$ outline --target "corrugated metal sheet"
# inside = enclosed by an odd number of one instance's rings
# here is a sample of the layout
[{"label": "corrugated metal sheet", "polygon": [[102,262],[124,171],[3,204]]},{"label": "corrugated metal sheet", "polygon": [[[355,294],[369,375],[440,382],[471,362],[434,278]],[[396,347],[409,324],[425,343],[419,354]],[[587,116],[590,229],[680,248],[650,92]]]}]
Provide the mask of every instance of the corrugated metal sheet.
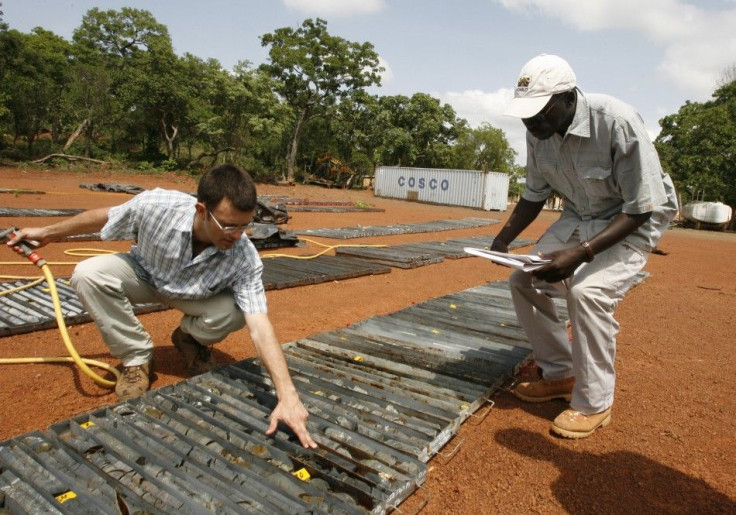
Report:
[{"label": "corrugated metal sheet", "polygon": [[366,226],[362,225],[340,228],[316,229],[305,229],[296,231],[298,235],[316,236],[339,239],[357,238],[403,234],[410,234],[445,231],[478,227],[482,227],[499,223],[499,220],[473,217],[468,217],[463,219],[449,220],[443,220],[383,226]]},{"label": "corrugated metal sheet", "polygon": [[[489,400],[491,395],[532,355],[530,347],[518,323],[507,282],[494,282],[417,304],[390,314],[370,318],[345,328],[319,333],[283,346],[290,372],[310,415],[308,428],[320,449],[303,449],[288,429],[266,438],[269,414],[277,402],[272,382],[257,358],[232,363],[186,381],[152,390],[139,397],[53,424],[47,431],[35,431],[0,443],[0,513],[118,514],[123,513],[179,514],[316,513],[359,515],[390,513],[427,480],[427,463],[456,433],[462,423]],[[562,318],[566,316],[562,299],[555,299]],[[649,274],[640,273],[637,284]]]},{"label": "corrugated metal sheet", "polygon": [[471,170],[414,168],[381,166],[376,169],[374,191],[375,196],[402,199],[446,205],[452,205],[489,210],[505,210],[507,206],[508,186],[508,175],[496,172],[484,172]]},{"label": "corrugated metal sheet", "polygon": [[259,360],[251,359],[227,365],[176,384],[148,391],[145,395],[54,424],[46,431],[35,431],[0,443],[0,513],[190,513],[319,513],[364,515],[389,513],[426,481],[427,461],[453,437],[462,422],[487,402],[491,394],[529,357],[531,351],[515,318],[507,283],[499,281],[424,302],[391,314],[371,318],[346,328],[320,333],[283,346],[293,379],[310,414],[308,428],[320,449],[303,449],[288,429],[268,438],[264,433],[276,400],[272,382]]},{"label": "corrugated metal sheet", "polygon": [[[264,259],[263,282],[266,290],[279,289],[353,278],[367,275],[388,273],[391,269],[387,266],[345,257],[323,255],[311,260],[297,260],[279,257],[270,259]],[[47,283],[43,281],[35,286],[5,295],[0,297],[0,337],[15,334],[20,334],[57,326],[52,299],[49,294]],[[66,279],[55,278],[65,322],[69,325],[89,322],[91,319]],[[134,313],[139,314],[168,309],[168,307],[158,304],[133,305]],[[7,291],[26,286],[30,280],[20,280],[0,283],[0,291]]]},{"label": "corrugated metal sheet", "polygon": [[484,188],[484,201],[482,209],[487,210],[506,210],[508,203],[509,177],[507,174],[495,172],[484,172],[484,177],[485,181]]}]

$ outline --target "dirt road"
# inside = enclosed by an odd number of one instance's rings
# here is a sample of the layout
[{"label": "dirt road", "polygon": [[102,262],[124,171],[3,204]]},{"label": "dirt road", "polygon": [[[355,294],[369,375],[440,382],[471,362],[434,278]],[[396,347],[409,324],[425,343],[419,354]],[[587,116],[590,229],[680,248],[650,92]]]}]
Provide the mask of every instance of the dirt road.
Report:
[{"label": "dirt road", "polygon": [[[527,406],[503,391],[494,396],[495,405],[464,424],[444,451],[458,449],[451,460],[440,454],[432,460],[427,483],[400,508],[409,513],[425,504],[423,513],[736,513],[736,365],[733,353],[736,305],[736,235],[673,228],[658,247],[668,255],[652,255],[646,269],[652,275],[624,299],[616,315],[621,324],[617,357],[618,378],[612,425],[584,441],[559,440],[548,433],[549,422],[566,407],[560,402]],[[411,304],[508,277],[508,270],[478,258],[467,258],[374,276],[268,292],[270,314],[283,343],[403,308]],[[0,389],[3,401],[0,417],[0,441],[114,402],[114,395],[65,365],[16,365],[0,367]],[[102,193],[80,188],[78,184],[100,182],[195,191],[195,179],[184,174],[134,175],[110,172],[58,172],[1,168],[2,188],[40,190],[43,194],[0,194],[0,206],[16,208],[87,208],[117,204],[130,198],[124,193]],[[258,193],[316,200],[348,200],[383,208],[384,212],[334,213],[294,212],[285,229],[379,225],[471,217],[505,220],[507,214],[375,198],[370,191],[343,191],[304,186],[284,187],[261,185]],[[171,310],[141,317],[157,343],[156,363],[163,363],[153,388],[181,381],[186,375],[168,336],[178,324],[178,315]],[[0,338],[0,357],[45,356],[65,354],[58,332],[50,330]],[[312,238],[322,243],[399,243],[496,234],[501,224],[484,228],[340,241]],[[92,323],[72,327],[69,331],[81,355],[114,363]],[[244,330],[218,345],[215,355],[219,361],[242,360],[255,354]],[[62,252],[81,245],[66,243],[43,248],[43,256],[51,262],[74,262]],[[535,239],[557,215],[546,211],[522,237]],[[0,227],[43,224],[55,218],[0,218]],[[2,274],[37,275],[36,269],[3,263]],[[307,248],[279,249],[281,253],[308,254],[323,250],[312,242]],[[120,250],[129,246],[121,242],[94,242],[89,246]],[[52,268],[57,277],[70,274],[71,264],[55,264]],[[0,260],[21,262],[8,249]]]}]

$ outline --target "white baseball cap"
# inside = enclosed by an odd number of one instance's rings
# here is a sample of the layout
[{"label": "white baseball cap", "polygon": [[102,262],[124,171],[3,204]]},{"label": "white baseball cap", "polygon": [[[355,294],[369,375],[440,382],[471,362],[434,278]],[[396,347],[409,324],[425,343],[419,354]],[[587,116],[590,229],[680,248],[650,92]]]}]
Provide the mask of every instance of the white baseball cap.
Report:
[{"label": "white baseball cap", "polygon": [[576,76],[569,64],[563,59],[555,55],[541,54],[526,63],[520,73],[515,90],[514,98],[505,111],[504,115],[522,118],[530,118],[540,112],[554,94],[570,91],[576,87]]}]

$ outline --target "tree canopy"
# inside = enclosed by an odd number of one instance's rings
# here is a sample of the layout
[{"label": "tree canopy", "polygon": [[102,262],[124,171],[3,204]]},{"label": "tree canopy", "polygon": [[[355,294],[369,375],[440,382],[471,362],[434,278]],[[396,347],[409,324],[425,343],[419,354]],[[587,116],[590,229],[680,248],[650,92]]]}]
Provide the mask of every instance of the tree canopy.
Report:
[{"label": "tree canopy", "polygon": [[719,87],[713,94],[712,100],[702,103],[686,102],[676,114],[668,115],[660,121],[661,131],[655,142],[664,168],[673,178],[685,202],[692,200],[721,201],[732,206],[736,205],[736,79]]},{"label": "tree canopy", "polygon": [[381,82],[378,74],[383,70],[378,65],[378,56],[370,43],[358,44],[329,34],[324,19],[306,19],[298,29],[282,28],[261,37],[262,46],[270,46],[269,54],[270,62],[261,66],[262,70],[273,78],[276,91],[292,109],[294,118],[286,161],[287,167],[287,179],[293,182],[295,162],[300,138],[305,124],[313,117],[326,114],[329,108],[356,91]]},{"label": "tree canopy", "polygon": [[261,36],[261,44],[269,49],[267,62],[255,67],[245,58],[232,69],[226,69],[216,60],[175,54],[168,29],[145,10],[124,7],[118,10],[89,9],[69,41],[39,27],[25,34],[6,26],[0,13],[0,156],[21,161],[59,152],[128,164],[140,168],[186,168],[197,170],[224,161],[239,163],[251,171],[258,180],[296,179],[313,169],[319,155],[329,152],[362,173],[371,174],[377,165],[512,170],[514,155],[501,130],[486,125],[475,130],[448,105],[424,92],[392,96],[371,95],[366,89],[380,86],[382,68],[372,43],[348,41],[330,33],[324,19],[306,19],[300,26],[279,28]]}]

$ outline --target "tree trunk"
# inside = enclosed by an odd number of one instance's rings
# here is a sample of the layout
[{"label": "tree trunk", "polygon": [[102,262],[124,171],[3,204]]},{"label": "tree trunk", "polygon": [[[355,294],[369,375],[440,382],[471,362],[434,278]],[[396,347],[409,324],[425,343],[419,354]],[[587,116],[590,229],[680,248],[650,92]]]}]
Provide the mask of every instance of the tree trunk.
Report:
[{"label": "tree trunk", "polygon": [[33,135],[28,135],[26,136],[27,142],[27,147],[28,157],[30,158],[32,155],[32,148],[33,144],[35,141],[35,134]]},{"label": "tree trunk", "polygon": [[297,121],[287,155],[287,180],[290,184],[294,184],[294,166],[299,143],[301,130],[308,116],[308,108],[301,111]]},{"label": "tree trunk", "polygon": [[163,128],[163,132],[167,143],[168,157],[169,160],[173,160],[175,156],[174,155],[174,141],[176,137],[178,132],[178,128],[171,124],[172,132],[171,136],[169,136],[165,119],[165,113],[161,120]]},{"label": "tree trunk", "polygon": [[70,162],[75,162],[81,160],[90,162],[101,165],[107,165],[108,163],[104,161],[90,158],[61,154],[51,154],[40,159],[32,161],[34,163],[43,163],[57,159],[62,159],[66,160]]},{"label": "tree trunk", "polygon": [[226,152],[231,152],[235,150],[233,147],[227,147],[215,151],[210,153],[206,153],[204,152],[199,155],[196,159],[192,160],[188,163],[186,167],[188,168],[198,163],[206,157],[212,157],[213,159],[212,165],[214,165],[216,161],[219,154]]},{"label": "tree trunk", "polygon": [[61,153],[65,153],[69,148],[75,141],[82,132],[88,121],[86,117],[79,125],[75,131],[71,134],[64,146]]},{"label": "tree trunk", "polygon": [[90,158],[92,154],[92,145],[94,141],[94,131],[93,122],[87,122],[85,133],[85,157]]}]

